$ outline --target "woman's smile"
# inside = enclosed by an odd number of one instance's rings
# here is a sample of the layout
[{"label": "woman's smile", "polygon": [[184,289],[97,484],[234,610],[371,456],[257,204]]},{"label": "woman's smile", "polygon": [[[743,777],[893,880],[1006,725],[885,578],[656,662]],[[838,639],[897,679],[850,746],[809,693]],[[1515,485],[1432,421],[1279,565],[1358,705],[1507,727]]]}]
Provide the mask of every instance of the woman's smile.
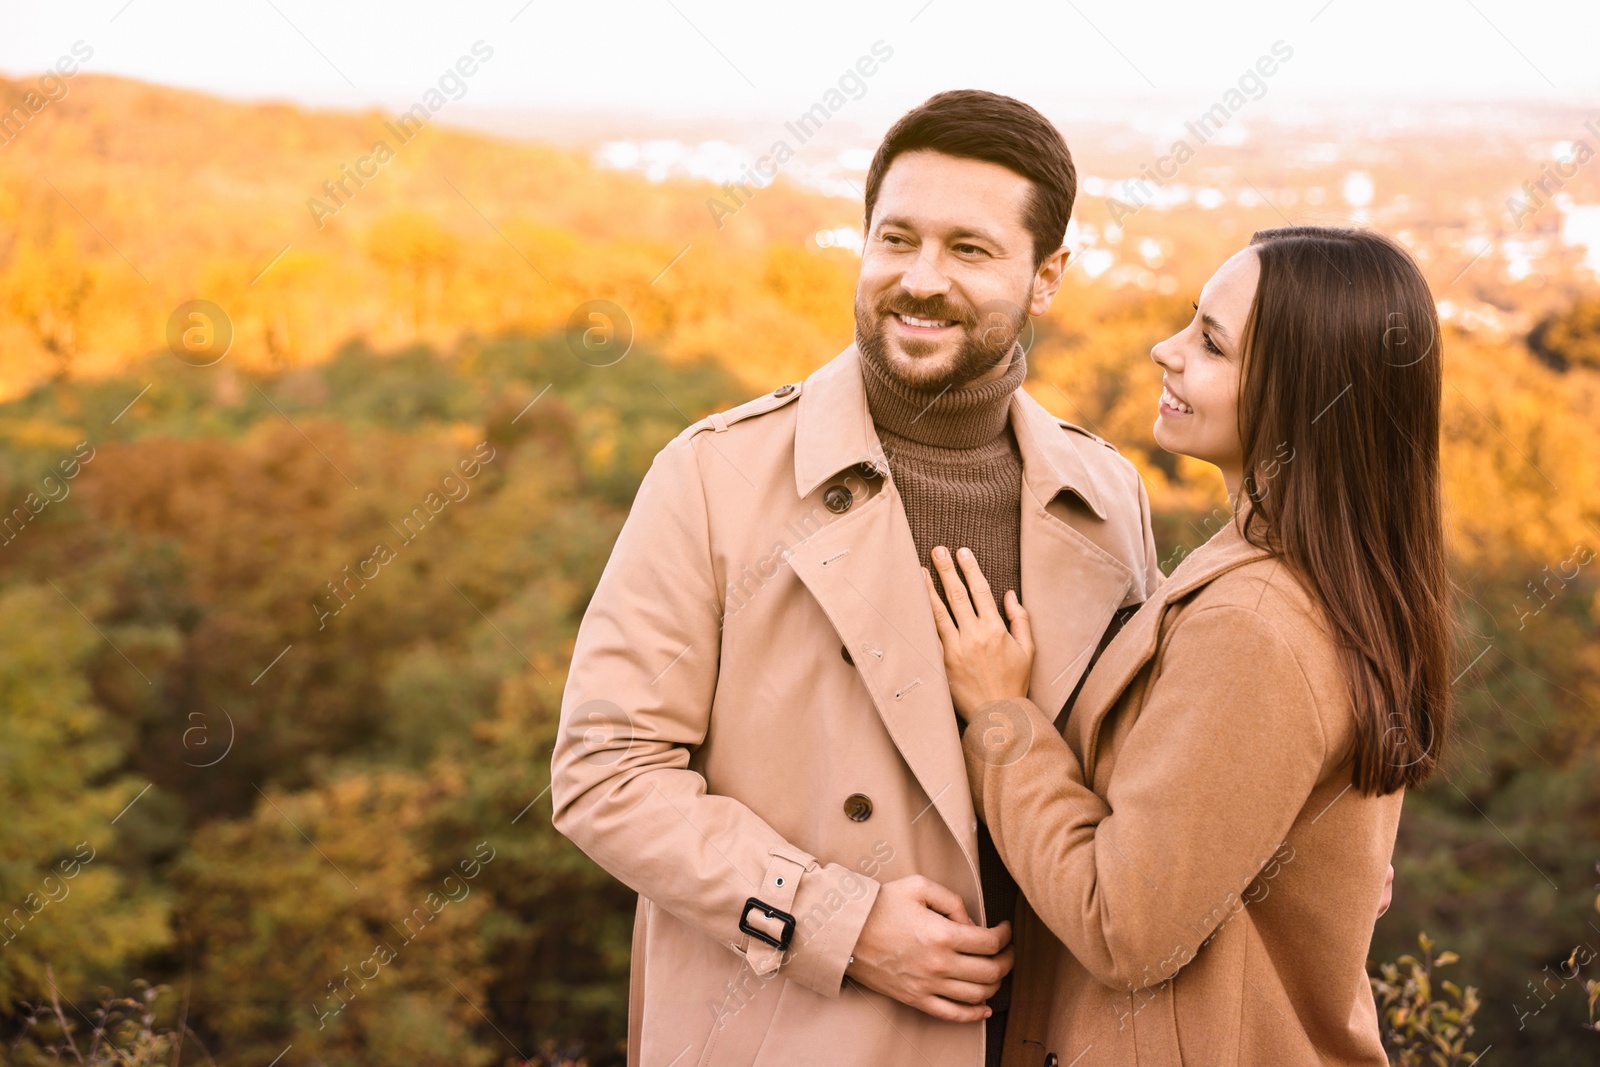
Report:
[{"label": "woman's smile", "polygon": [[1193,410],[1183,399],[1178,396],[1164,380],[1158,407],[1160,415],[1167,417],[1179,417],[1193,414]]}]

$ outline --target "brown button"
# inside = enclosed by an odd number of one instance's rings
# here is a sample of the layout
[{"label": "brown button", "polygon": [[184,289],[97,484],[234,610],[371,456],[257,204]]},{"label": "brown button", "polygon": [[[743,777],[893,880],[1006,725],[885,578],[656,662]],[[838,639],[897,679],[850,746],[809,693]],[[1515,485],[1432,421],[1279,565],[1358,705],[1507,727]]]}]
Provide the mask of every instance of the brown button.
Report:
[{"label": "brown button", "polygon": [[774,390],[772,395],[776,397],[784,397],[789,395],[795,391],[796,386],[792,384],[785,384]]},{"label": "brown button", "polygon": [[856,465],[857,472],[864,478],[875,478],[880,476],[879,470],[875,464],[866,461],[862,461]]},{"label": "brown button", "polygon": [[852,821],[861,822],[870,818],[873,808],[870,798],[860,793],[853,793],[844,800],[844,812]]},{"label": "brown button", "polygon": [[848,510],[853,500],[852,494],[848,488],[840,485],[831,486],[825,491],[823,499],[825,506],[834,513],[842,513]]},{"label": "brown button", "polygon": [[846,646],[841,643],[840,652],[841,656],[845,662],[853,666],[853,659]]}]

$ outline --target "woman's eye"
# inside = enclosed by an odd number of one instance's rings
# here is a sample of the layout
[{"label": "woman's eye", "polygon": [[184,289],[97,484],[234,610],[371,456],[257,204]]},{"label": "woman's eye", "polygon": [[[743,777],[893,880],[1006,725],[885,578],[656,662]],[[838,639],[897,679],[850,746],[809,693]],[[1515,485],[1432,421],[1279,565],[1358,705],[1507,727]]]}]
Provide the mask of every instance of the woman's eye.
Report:
[{"label": "woman's eye", "polygon": [[1216,346],[1208,334],[1203,333],[1202,336],[1205,349],[1215,355],[1221,356],[1223,354],[1219,347]]}]

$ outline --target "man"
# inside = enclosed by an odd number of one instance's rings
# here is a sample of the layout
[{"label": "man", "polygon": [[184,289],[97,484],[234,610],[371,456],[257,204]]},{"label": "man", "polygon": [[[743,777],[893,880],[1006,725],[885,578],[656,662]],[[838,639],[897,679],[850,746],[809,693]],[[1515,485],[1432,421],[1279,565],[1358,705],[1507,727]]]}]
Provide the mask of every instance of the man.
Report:
[{"label": "man", "polygon": [[1063,709],[1115,614],[1143,602],[1160,581],[1145,494],[1133,467],[1100,439],[1055,418],[1020,389],[1027,365],[1018,337],[1029,316],[1045,313],[1061,281],[1076,174],[1061,134],[1031,107],[995,94],[964,90],[934,96],[892,127],[871,164],[866,187],[866,240],[856,298],[856,343],[805,379],[689,427],[655,457],[587,611],[575,645],[552,767],[555,826],[640,896],[633,941],[629,1047],[630,1064],[924,1064],[978,1067],[996,1054],[1004,1022],[1015,888],[974,817],[940,646],[921,575],[936,544],[973,550],[999,596],[1013,588],[1032,606],[1037,650],[1030,694],[1039,705]]}]

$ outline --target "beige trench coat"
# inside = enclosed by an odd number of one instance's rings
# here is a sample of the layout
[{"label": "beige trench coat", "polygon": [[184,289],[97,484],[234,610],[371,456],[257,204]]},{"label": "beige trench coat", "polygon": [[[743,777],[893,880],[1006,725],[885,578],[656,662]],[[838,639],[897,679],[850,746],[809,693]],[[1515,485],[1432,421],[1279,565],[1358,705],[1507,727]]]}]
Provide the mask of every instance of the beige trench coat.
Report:
[{"label": "beige trench coat", "polygon": [[[1017,964],[1004,1059],[1005,1067],[1160,1065],[1387,1065],[1365,963],[1404,795],[1365,796],[1352,787],[1350,758],[1355,719],[1334,643],[1306,591],[1275,558],[1247,542],[1231,523],[1185,560],[1109,644],[1084,683],[1062,731],[1030,700],[1004,707],[1007,730],[985,734],[986,704],[962,738],[979,810],[1025,897],[1016,919]],[[1038,621],[1059,610],[1036,599],[1030,613]]]},{"label": "beige trench coat", "polygon": [[[868,412],[857,350],[853,345],[802,382],[690,426],[654,458],[580,627],[565,690],[551,779],[555,826],[601,866],[638,892],[630,993],[630,1063],[656,1067],[716,1064],[977,1067],[983,1062],[983,1025],[943,1023],[843,978],[847,961],[881,883],[919,873],[961,894],[970,915],[983,916],[976,860],[976,821],[938,640],[908,525]],[[1032,694],[1044,706],[1064,707],[1116,612],[1142,603],[1160,581],[1145,493],[1133,466],[1100,439],[1060,421],[1020,389],[1010,404],[1022,461],[1021,580],[1024,602],[1068,609],[1036,612]],[[779,912],[796,920],[786,953],[743,931],[741,923],[781,942],[785,923]]]}]

